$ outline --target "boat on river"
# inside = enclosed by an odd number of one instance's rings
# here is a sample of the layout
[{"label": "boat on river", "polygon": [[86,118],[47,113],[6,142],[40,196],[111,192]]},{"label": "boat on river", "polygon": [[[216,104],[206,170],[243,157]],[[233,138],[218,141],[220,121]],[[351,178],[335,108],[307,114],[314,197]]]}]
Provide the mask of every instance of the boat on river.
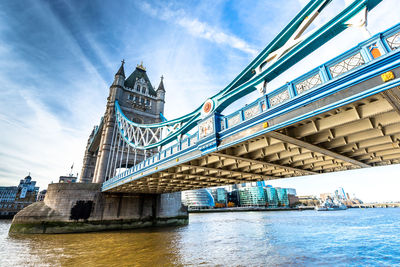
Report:
[{"label": "boat on river", "polygon": [[320,211],[329,211],[342,210],[346,210],[347,208],[347,206],[342,203],[338,201],[333,201],[329,198],[320,205],[315,207],[315,210]]}]

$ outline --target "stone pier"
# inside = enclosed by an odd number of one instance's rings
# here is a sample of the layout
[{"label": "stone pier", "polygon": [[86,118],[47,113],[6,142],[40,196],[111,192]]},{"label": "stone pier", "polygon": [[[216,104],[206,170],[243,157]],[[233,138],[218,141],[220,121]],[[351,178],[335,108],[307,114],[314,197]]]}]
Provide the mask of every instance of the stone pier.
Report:
[{"label": "stone pier", "polygon": [[186,225],[188,222],[188,213],[186,208],[181,203],[181,192],[162,194],[127,194],[105,193],[101,193],[101,184],[89,183],[91,184],[77,183],[57,183],[55,184],[50,184],[44,201],[34,203],[25,208],[15,215],[10,228],[10,233],[69,233],[111,230],[132,229],[153,226],[169,226]]}]

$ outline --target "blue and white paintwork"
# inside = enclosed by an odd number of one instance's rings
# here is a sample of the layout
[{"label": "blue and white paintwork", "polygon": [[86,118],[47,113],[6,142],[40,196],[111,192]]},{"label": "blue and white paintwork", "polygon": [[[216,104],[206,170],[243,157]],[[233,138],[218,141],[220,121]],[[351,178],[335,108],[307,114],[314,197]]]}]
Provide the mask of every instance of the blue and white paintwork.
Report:
[{"label": "blue and white paintwork", "polygon": [[[256,125],[267,121],[334,94],[350,87],[394,69],[400,67],[400,41],[391,47],[386,40],[395,36],[400,36],[400,23],[393,27],[372,37],[353,48],[299,77],[233,113],[222,117],[217,109],[197,122],[197,127],[201,128],[204,123],[211,123],[213,129],[208,134],[202,135],[197,132],[178,141],[175,145],[163,150],[135,166],[103,183],[103,192],[123,184],[194,159],[209,153],[217,151],[263,134],[292,124],[367,97],[400,85],[400,79],[396,78],[348,97],[340,99],[333,103],[283,122],[262,129],[252,134],[230,142],[223,142],[229,137],[237,133],[242,132]],[[330,68],[356,54],[360,53],[364,63],[335,76]],[[299,94],[295,86],[317,74],[321,75],[321,83]],[[271,105],[271,98],[285,91],[289,91],[289,98],[275,105]],[[368,48],[372,44],[376,44],[382,55],[374,60]],[[234,123],[229,124],[232,117]]]}]

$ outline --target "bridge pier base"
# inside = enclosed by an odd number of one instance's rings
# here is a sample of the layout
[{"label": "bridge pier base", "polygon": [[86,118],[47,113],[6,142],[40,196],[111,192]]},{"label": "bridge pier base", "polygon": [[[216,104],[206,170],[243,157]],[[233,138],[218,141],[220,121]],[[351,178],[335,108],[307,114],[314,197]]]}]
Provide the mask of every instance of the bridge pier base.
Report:
[{"label": "bridge pier base", "polygon": [[45,233],[67,233],[88,232],[108,230],[114,230],[131,229],[155,226],[176,226],[188,224],[188,213],[186,208],[182,205],[180,192],[164,194],[127,194],[105,193],[100,192],[101,184],[89,184],[77,183],[73,184],[61,183],[50,184],[44,201],[34,203],[17,213],[14,218],[10,229],[10,233],[24,233],[28,234]]}]

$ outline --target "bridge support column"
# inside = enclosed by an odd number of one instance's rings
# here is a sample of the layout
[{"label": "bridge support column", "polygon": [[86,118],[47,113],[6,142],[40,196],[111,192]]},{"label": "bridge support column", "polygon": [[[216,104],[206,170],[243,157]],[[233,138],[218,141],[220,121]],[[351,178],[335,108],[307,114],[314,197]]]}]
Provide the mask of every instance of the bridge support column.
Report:
[{"label": "bridge support column", "polygon": [[109,160],[111,150],[112,138],[114,127],[114,123],[116,123],[114,117],[115,117],[114,110],[114,104],[108,104],[107,109],[106,115],[104,118],[104,127],[101,138],[99,149],[98,157],[96,163],[95,171],[93,179],[93,183],[103,183],[106,178],[106,174],[107,164]]},{"label": "bridge support column", "polygon": [[10,233],[66,233],[87,232],[107,230],[115,230],[141,228],[152,226],[169,226],[186,225],[188,222],[188,213],[186,208],[181,203],[181,192],[164,194],[128,194],[102,193],[100,190],[102,184],[88,184],[78,183],[72,184],[60,183],[58,184],[50,184],[44,201],[34,203],[17,213],[14,218],[10,229]]}]

